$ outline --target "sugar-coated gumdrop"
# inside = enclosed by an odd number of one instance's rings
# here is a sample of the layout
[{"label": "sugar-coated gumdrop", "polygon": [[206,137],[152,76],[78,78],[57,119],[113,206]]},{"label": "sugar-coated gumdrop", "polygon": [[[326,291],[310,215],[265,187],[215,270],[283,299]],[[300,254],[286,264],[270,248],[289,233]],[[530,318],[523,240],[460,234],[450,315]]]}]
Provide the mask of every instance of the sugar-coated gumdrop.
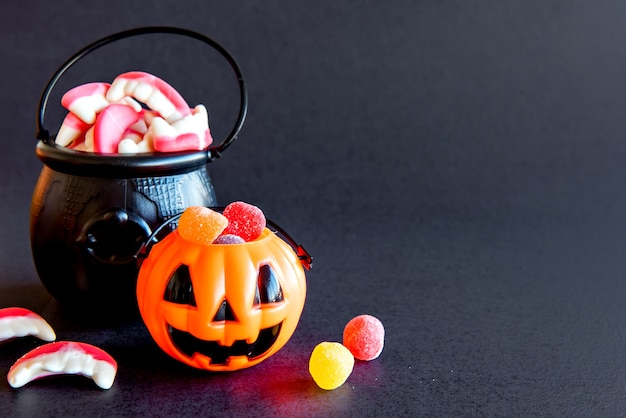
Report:
[{"label": "sugar-coated gumdrop", "polygon": [[243,238],[239,237],[238,235],[230,234],[226,234],[218,237],[213,241],[213,244],[238,244],[243,243],[245,242]]},{"label": "sugar-coated gumdrop", "polygon": [[354,364],[354,358],[350,351],[340,343],[334,342],[322,342],[315,347],[310,357],[309,364],[309,372],[316,383],[320,388],[327,390],[332,390],[337,388],[345,382],[353,370]]},{"label": "sugar-coated gumdrop", "polygon": [[369,315],[359,315],[348,322],[344,328],[343,337],[343,345],[350,350],[352,354],[356,359],[368,361],[375,359],[379,356],[383,349],[385,331],[383,325],[380,320],[373,316]]},{"label": "sugar-coated gumdrop", "polygon": [[221,214],[208,208],[200,206],[191,206],[184,211],[179,220],[178,225],[178,233],[184,239],[200,244],[211,244],[222,232],[228,224],[228,219]]},{"label": "sugar-coated gumdrop", "polygon": [[229,234],[238,235],[246,241],[252,241],[259,237],[266,225],[266,219],[261,209],[253,205],[241,201],[237,201],[227,205],[222,214],[228,219],[229,223],[223,233],[224,235]]}]

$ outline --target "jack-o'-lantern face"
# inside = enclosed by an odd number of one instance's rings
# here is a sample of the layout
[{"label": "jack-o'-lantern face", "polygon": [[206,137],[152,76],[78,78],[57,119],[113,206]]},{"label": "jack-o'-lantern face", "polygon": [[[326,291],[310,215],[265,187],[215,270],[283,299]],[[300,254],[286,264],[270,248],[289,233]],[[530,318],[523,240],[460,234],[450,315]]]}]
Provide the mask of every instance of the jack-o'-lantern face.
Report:
[{"label": "jack-o'-lantern face", "polygon": [[304,305],[306,290],[306,280],[301,262],[290,246],[266,227],[259,239],[241,244],[214,244],[204,245],[186,241],[175,230],[153,248],[142,266],[138,277],[137,294],[141,315],[155,342],[172,357],[190,366],[214,371],[235,370],[256,365],[276,352],[289,340],[297,325]]}]

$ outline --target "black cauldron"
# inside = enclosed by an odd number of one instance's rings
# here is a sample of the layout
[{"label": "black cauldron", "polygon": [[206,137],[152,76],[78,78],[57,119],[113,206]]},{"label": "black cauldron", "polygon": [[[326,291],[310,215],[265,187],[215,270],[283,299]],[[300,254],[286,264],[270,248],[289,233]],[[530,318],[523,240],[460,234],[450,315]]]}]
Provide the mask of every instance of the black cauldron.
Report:
[{"label": "black cauldron", "polygon": [[[63,304],[92,311],[106,305],[122,311],[136,307],[135,288],[139,267],[135,255],[161,225],[180,214],[190,205],[217,206],[216,197],[206,166],[231,144],[241,129],[247,112],[247,93],[241,70],[232,56],[216,42],[198,33],[178,28],[166,27],[144,27],[114,34],[88,45],[65,62],[51,78],[41,97],[39,112],[36,154],[44,165],[33,194],[30,217],[30,234],[33,259],[40,279],[51,295]],[[45,109],[51,91],[58,80],[71,65],[90,52],[106,44],[128,37],[152,33],[166,33],[186,36],[204,42],[218,51],[229,63],[237,76],[240,92],[240,112],[234,128],[222,143],[203,151],[125,155],[109,155],[81,152],[57,145],[53,137],[43,127]]]}]

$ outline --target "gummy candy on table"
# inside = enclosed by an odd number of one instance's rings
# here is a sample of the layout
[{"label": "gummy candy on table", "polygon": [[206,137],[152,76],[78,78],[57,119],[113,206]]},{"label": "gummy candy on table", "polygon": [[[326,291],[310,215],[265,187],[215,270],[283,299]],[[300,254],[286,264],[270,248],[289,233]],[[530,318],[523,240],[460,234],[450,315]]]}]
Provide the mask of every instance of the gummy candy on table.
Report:
[{"label": "gummy candy on table", "polygon": [[343,345],[349,349],[356,359],[368,361],[375,359],[379,356],[383,349],[385,332],[382,322],[377,318],[371,315],[359,315],[348,322],[344,328],[343,337]]},{"label": "gummy candy on table", "polygon": [[117,371],[117,362],[107,353],[98,347],[86,343],[69,341],[62,341],[45,344],[34,349],[27,353],[15,362],[8,372],[7,379],[12,388],[19,388],[36,379],[52,375],[71,374],[83,375],[92,379],[101,389],[109,389],[113,384]]},{"label": "gummy candy on table", "polygon": [[327,390],[333,390],[343,385],[352,372],[354,364],[354,358],[350,351],[340,343],[334,342],[322,342],[317,345],[311,354],[309,362],[309,371],[313,379],[320,388]]},{"label": "gummy candy on table", "polygon": [[25,308],[17,307],[0,308],[0,342],[18,337],[33,336],[46,341],[54,341],[56,338],[56,334],[50,325],[39,315]]}]

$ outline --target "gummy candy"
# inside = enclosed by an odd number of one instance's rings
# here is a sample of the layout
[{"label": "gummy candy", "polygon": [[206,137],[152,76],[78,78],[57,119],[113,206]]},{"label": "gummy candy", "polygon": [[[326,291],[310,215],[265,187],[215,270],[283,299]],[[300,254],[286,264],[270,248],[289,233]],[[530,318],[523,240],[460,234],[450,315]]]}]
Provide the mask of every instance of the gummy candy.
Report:
[{"label": "gummy candy", "polygon": [[172,123],[182,118],[191,114],[189,106],[181,95],[170,85],[163,80],[149,73],[137,71],[132,71],[117,76],[106,93],[106,99],[110,102],[115,102],[120,100],[125,97],[132,97],[144,103],[150,108],[158,112],[168,123]]},{"label": "gummy candy", "polygon": [[253,205],[241,201],[237,201],[227,205],[222,214],[228,219],[229,223],[222,235],[231,234],[238,235],[247,242],[252,241],[259,237],[266,225],[266,219],[261,209]]},{"label": "gummy candy", "polygon": [[85,123],[91,125],[95,123],[97,114],[111,103],[106,100],[105,96],[111,84],[94,82],[81,85],[71,89],[64,94],[61,100],[61,104],[73,114]]},{"label": "gummy candy", "polygon": [[218,237],[213,241],[213,244],[238,244],[243,243],[245,242],[243,238],[239,237],[238,235],[230,234],[226,234]]},{"label": "gummy candy", "polygon": [[[75,150],[111,154],[117,153],[130,154],[141,152],[174,152],[206,149],[213,142],[208,125],[208,114],[203,104],[191,109],[180,94],[171,86],[154,75],[143,72],[129,72],[120,75],[110,84],[101,82],[89,83],[78,86],[66,92],[61,101],[63,106],[70,111],[64,120],[55,141],[59,145],[69,147]],[[140,102],[144,103],[149,109],[144,109]],[[136,125],[137,120],[141,122],[142,127]]]},{"label": "gummy candy", "polygon": [[113,384],[117,371],[117,362],[106,352],[100,348],[86,343],[69,341],[63,341],[49,343],[38,347],[27,353],[15,362],[8,372],[7,379],[12,388],[19,388],[36,379],[47,376],[65,374],[78,374],[91,378],[101,389],[109,389]]},{"label": "gummy candy", "polygon": [[139,120],[140,116],[132,107],[122,104],[110,104],[97,115],[94,132],[94,149],[96,152],[109,153],[113,153],[117,152],[119,143],[122,139],[126,129]]},{"label": "gummy candy", "polygon": [[316,346],[311,354],[309,362],[309,372],[316,383],[320,388],[327,390],[333,390],[343,385],[351,373],[355,362],[354,358],[350,351],[340,343],[334,342],[321,342]]},{"label": "gummy candy", "polygon": [[208,208],[200,206],[191,206],[186,209],[181,216],[178,223],[178,233],[183,239],[200,244],[211,244],[222,232],[228,224],[228,219],[221,214]]},{"label": "gummy candy", "polygon": [[32,335],[46,341],[54,341],[56,338],[56,334],[50,325],[40,316],[34,312],[24,308],[16,307],[0,308],[0,342],[17,337],[23,337],[28,335]]},{"label": "gummy candy", "polygon": [[379,356],[383,349],[385,331],[383,325],[380,320],[373,316],[369,315],[359,315],[348,322],[344,328],[343,337],[343,345],[350,350],[352,354],[356,359],[368,361],[375,359]]},{"label": "gummy candy", "polygon": [[212,141],[208,127],[208,114],[206,108],[202,105],[198,105],[193,109],[193,113],[185,117],[170,124],[164,119],[158,116],[153,119],[148,131],[151,134],[155,149],[162,152],[172,152],[186,150],[201,150],[207,147]]}]

